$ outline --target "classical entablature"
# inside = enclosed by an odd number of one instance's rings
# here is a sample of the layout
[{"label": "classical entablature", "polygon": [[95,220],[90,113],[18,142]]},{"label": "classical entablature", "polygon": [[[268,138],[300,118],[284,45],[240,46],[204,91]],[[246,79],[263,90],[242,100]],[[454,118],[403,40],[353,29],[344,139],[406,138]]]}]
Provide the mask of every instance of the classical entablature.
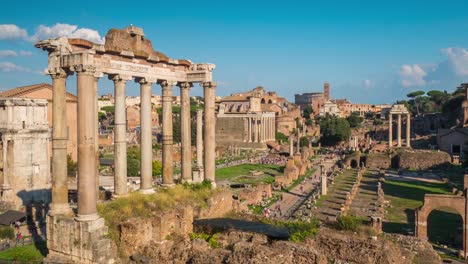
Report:
[{"label": "classical entablature", "polygon": [[173,83],[188,82],[194,83],[213,82],[212,72],[216,65],[207,63],[201,64],[195,64],[188,60],[180,59],[172,59],[160,52],[154,51],[150,40],[144,38],[143,30],[132,26],[123,29],[113,29],[109,30],[105,38],[105,44],[98,44],[82,39],[76,39],[64,37],[39,41],[35,46],[49,52],[49,63],[45,74],[59,74],[63,70],[67,70],[72,72],[85,70],[95,71],[97,75],[101,74],[118,75],[128,79],[135,78],[143,78],[149,82],[157,82],[163,80]]}]

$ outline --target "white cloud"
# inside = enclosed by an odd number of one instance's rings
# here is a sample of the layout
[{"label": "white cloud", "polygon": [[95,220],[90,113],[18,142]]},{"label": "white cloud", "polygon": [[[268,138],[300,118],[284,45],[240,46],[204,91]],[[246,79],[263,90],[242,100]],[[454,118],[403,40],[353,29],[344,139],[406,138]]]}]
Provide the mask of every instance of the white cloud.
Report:
[{"label": "white cloud", "polygon": [[446,55],[448,58],[449,63],[453,66],[453,70],[454,69],[456,74],[460,76],[467,76],[468,74],[468,52],[467,50],[463,48],[449,47],[450,48],[442,49],[442,53]]},{"label": "white cloud", "polygon": [[14,57],[18,55],[15,51],[11,50],[0,50],[0,57]]},{"label": "white cloud", "polygon": [[28,57],[33,55],[33,53],[29,51],[23,51],[23,50],[19,52],[19,55],[22,56],[28,56]]},{"label": "white cloud", "polygon": [[0,40],[13,39],[25,39],[27,38],[27,34],[26,30],[20,28],[16,25],[12,24],[0,24]]},{"label": "white cloud", "polygon": [[0,62],[0,71],[3,72],[19,72],[17,71],[24,72],[29,72],[30,70],[26,68],[22,67],[10,62]]},{"label": "white cloud", "polygon": [[422,86],[426,84],[425,77],[427,74],[421,67],[420,65],[414,64],[412,65],[402,65],[399,72],[401,83],[404,87],[418,86]]},{"label": "white cloud", "polygon": [[34,35],[30,37],[31,42],[36,42],[42,40],[52,38],[62,37],[63,36],[71,38],[81,38],[97,43],[104,43],[104,40],[99,34],[96,30],[85,28],[80,28],[76,25],[58,23],[51,27],[43,25],[38,26]]}]

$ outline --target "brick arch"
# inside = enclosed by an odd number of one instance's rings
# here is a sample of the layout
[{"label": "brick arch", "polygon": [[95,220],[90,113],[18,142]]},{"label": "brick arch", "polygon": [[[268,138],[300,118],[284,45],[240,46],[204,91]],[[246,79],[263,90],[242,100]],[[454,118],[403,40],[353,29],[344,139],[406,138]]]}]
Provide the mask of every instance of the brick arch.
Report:
[{"label": "brick arch", "polygon": [[466,257],[467,253],[467,226],[466,222],[467,218],[467,200],[465,196],[446,195],[430,194],[426,194],[424,198],[424,203],[421,207],[416,210],[416,222],[415,224],[416,236],[420,238],[427,239],[427,221],[428,217],[433,210],[443,207],[453,208],[457,213],[461,215],[463,222],[463,257],[467,258]]}]

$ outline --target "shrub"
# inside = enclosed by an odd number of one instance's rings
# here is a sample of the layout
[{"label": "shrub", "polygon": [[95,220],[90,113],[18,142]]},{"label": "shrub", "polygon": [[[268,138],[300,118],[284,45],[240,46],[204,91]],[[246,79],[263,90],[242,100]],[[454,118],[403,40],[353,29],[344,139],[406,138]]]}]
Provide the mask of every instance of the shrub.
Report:
[{"label": "shrub", "polygon": [[77,162],[76,162],[72,159],[71,154],[67,154],[67,174],[70,176],[75,176],[77,171]]},{"label": "shrub", "polygon": [[362,224],[362,219],[354,216],[348,215],[346,216],[342,216],[338,217],[337,222],[337,228],[341,230],[347,230],[354,231],[358,231],[358,229]]},{"label": "shrub", "polygon": [[220,246],[218,241],[217,234],[209,235],[210,234],[198,233],[191,233],[189,236],[191,240],[198,239],[204,240],[208,243],[211,248],[219,248]]},{"label": "shrub", "polygon": [[318,233],[319,227],[319,221],[314,218],[309,221],[311,222],[299,221],[284,221],[268,219],[263,219],[262,222],[266,224],[270,224],[279,227],[284,227],[288,229],[290,235],[289,240],[293,242],[299,242],[303,241],[307,238],[313,236]]},{"label": "shrub", "polygon": [[14,239],[15,237],[15,232],[13,228],[8,226],[4,226],[6,227],[0,227],[0,238],[4,239],[6,238],[10,239]]},{"label": "shrub", "polygon": [[282,133],[280,132],[276,132],[275,134],[275,138],[277,142],[286,142],[288,141],[288,137]]}]

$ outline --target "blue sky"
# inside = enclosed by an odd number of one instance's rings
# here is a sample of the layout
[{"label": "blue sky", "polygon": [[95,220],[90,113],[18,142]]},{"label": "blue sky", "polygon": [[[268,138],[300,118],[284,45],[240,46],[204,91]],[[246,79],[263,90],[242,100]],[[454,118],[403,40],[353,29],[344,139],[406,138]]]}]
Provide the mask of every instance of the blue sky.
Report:
[{"label": "blue sky", "polygon": [[[0,90],[40,82],[50,82],[50,78],[41,74],[47,63],[46,53],[33,47],[33,40],[47,36],[55,36],[59,34],[78,35],[93,39],[103,38],[109,28],[122,28],[130,24],[143,28],[147,37],[152,40],[154,48],[173,58],[185,58],[197,62],[208,62],[216,64],[214,76],[219,83],[217,93],[222,96],[262,85],[268,90],[275,90],[292,101],[295,93],[320,91],[324,82],[330,82],[332,98],[347,98],[353,102],[370,103],[381,103],[392,102],[412,91],[438,89],[452,91],[460,82],[468,82],[468,1],[229,1],[124,1],[84,1],[33,1],[19,5],[11,1],[4,2],[0,11]],[[103,78],[100,82],[100,93],[112,92],[112,82]],[[136,95],[140,89],[134,84],[129,84],[127,94]],[[69,90],[74,91],[75,79],[70,77]],[[191,94],[200,95],[201,90],[197,85]],[[160,94],[160,88],[154,85],[153,92]]]}]

